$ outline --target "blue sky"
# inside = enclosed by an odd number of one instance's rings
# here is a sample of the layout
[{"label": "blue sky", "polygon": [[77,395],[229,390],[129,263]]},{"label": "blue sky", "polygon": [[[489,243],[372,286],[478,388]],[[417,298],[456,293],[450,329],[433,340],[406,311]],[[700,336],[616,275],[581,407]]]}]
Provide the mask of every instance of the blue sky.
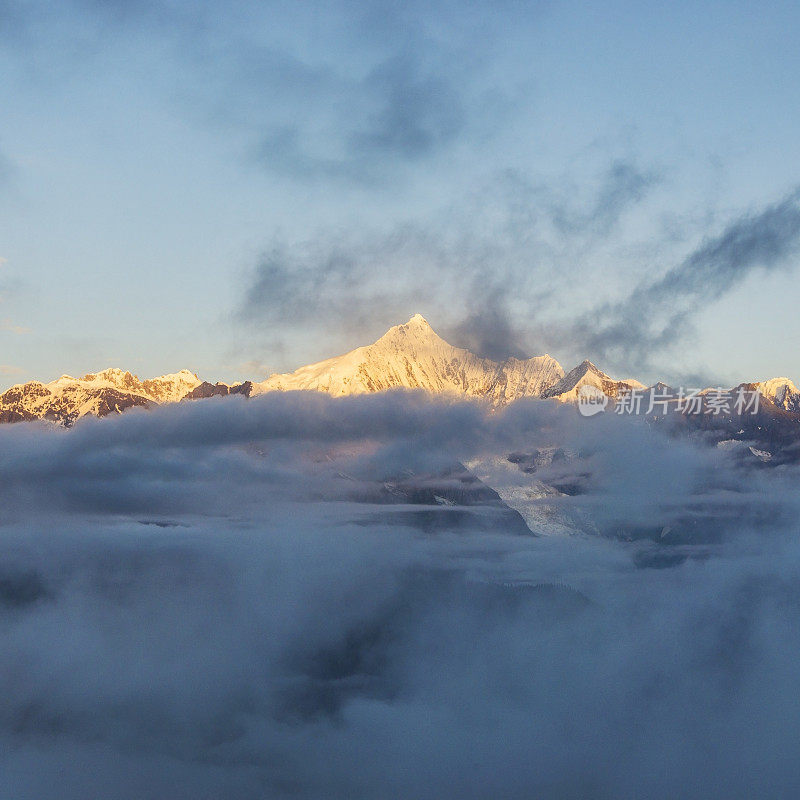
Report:
[{"label": "blue sky", "polygon": [[785,375],[800,380],[800,254],[800,81],[800,7],[795,3],[490,2],[250,3],[69,0],[55,3],[0,1],[0,383],[122,366],[144,377],[187,367],[210,379],[257,378],[363,344],[419,310],[448,339],[491,355],[552,353],[568,368],[586,356],[611,372],[649,379],[735,381]]}]

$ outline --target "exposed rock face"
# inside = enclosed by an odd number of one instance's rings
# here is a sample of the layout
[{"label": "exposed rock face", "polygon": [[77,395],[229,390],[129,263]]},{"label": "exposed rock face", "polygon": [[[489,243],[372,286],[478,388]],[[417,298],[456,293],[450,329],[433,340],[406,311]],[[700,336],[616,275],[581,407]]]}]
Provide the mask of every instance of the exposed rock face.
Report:
[{"label": "exposed rock face", "polygon": [[227,384],[219,383],[214,384],[204,381],[187,393],[181,400],[194,400],[203,399],[215,396],[227,396],[230,392],[230,388]]},{"label": "exposed rock face", "polygon": [[230,385],[220,382],[214,384],[204,381],[197,386],[182,397],[182,400],[195,400],[207,398],[215,396],[225,396],[233,394],[240,394],[249,397],[252,389],[252,382],[248,381],[238,384]]}]

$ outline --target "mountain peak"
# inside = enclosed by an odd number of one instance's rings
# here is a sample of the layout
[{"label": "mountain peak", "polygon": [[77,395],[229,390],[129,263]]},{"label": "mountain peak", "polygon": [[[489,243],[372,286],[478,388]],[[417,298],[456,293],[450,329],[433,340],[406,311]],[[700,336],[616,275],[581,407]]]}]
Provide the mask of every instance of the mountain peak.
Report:
[{"label": "mountain peak", "polygon": [[582,386],[591,386],[601,390],[605,394],[614,397],[622,390],[641,389],[644,385],[635,380],[615,380],[597,367],[587,359],[582,362],[571,370],[560,380],[544,392],[541,397],[557,397],[563,400],[576,399]]},{"label": "mountain peak", "polygon": [[120,387],[128,387],[133,386],[139,383],[138,378],[130,372],[116,367],[111,367],[95,373],[88,373],[82,376],[79,380],[82,382],[94,382],[101,383],[105,382]]},{"label": "mountain peak", "polygon": [[800,411],[800,391],[790,379],[786,377],[776,377],[756,384],[757,389],[779,407],[785,410],[792,411]]},{"label": "mountain peak", "polygon": [[417,343],[429,343],[442,341],[435,332],[423,315],[416,313],[406,323],[393,326],[374,343],[391,343],[397,346],[401,346]]},{"label": "mountain peak", "polygon": [[520,397],[537,397],[564,375],[563,370],[555,360],[546,356],[522,360],[514,359],[498,362],[480,357],[466,350],[452,346],[438,335],[423,316],[417,312],[407,322],[392,327],[374,343],[322,362],[302,367],[292,373],[271,375],[267,380],[253,385],[253,395],[275,390],[315,390],[338,396],[397,388],[424,389],[433,393],[484,398],[496,405],[501,405]]},{"label": "mountain peak", "polygon": [[435,333],[426,319],[420,313],[415,313],[405,324],[397,325],[389,330],[403,330],[417,332],[427,334],[431,334]]}]

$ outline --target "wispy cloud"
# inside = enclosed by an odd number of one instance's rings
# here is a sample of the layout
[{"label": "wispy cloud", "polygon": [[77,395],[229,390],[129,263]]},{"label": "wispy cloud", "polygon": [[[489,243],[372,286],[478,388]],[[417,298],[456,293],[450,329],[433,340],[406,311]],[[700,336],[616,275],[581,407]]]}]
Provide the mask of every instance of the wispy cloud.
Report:
[{"label": "wispy cloud", "polygon": [[[46,3],[15,4],[5,18],[8,44],[36,70],[35,53],[60,62],[88,64],[112,48],[126,47],[143,35],[159,43],[173,68],[159,73],[158,81],[195,122],[242,134],[252,163],[299,180],[350,182],[390,187],[409,169],[426,163],[462,142],[472,145],[502,125],[497,113],[504,95],[512,90],[508,81],[490,74],[511,20],[519,27],[534,25],[541,3],[489,3],[484,0],[459,9],[446,0],[431,3],[359,2],[339,0],[332,3],[313,2],[301,9],[270,2],[261,4],[229,3],[224,10],[181,3],[70,3],[67,10],[54,9]],[[189,72],[192,82],[181,80]]]},{"label": "wispy cloud", "polygon": [[304,242],[275,244],[263,256],[252,272],[236,317],[271,331],[303,326],[331,335],[376,333],[417,311],[422,312],[457,343],[494,358],[530,355],[541,341],[534,320],[549,294],[578,257],[586,257],[613,236],[621,219],[645,199],[659,183],[657,171],[639,169],[633,162],[613,161],[577,197],[561,186],[530,180],[513,171],[500,174],[464,198],[423,221],[409,220],[388,229],[322,233]]},{"label": "wispy cloud", "polygon": [[304,244],[280,245],[265,255],[253,272],[239,310],[241,318],[270,330],[292,330],[295,325],[341,334],[341,340],[361,344],[365,335],[376,333],[417,311],[424,313],[448,340],[491,358],[569,352],[630,373],[657,371],[660,361],[691,334],[696,317],[754,273],[795,269],[800,251],[800,190],[794,190],[776,203],[740,215],[706,237],[676,264],[654,279],[659,263],[651,260],[644,271],[633,255],[628,266],[634,290],[599,303],[579,297],[584,281],[580,276],[609,242],[618,241],[617,225],[645,201],[658,184],[658,172],[638,170],[632,163],[614,162],[582,201],[570,200],[555,189],[509,175],[481,194],[433,220],[400,225],[387,232],[321,236]]},{"label": "wispy cloud", "polygon": [[679,264],[654,281],[643,282],[622,300],[604,304],[570,324],[569,335],[583,341],[590,352],[636,367],[648,367],[666,346],[684,341],[691,332],[693,319],[698,313],[730,292],[752,273],[795,269],[800,248],[800,189],[795,189],[781,200],[760,210],[747,213],[729,222],[720,233],[708,237]]}]

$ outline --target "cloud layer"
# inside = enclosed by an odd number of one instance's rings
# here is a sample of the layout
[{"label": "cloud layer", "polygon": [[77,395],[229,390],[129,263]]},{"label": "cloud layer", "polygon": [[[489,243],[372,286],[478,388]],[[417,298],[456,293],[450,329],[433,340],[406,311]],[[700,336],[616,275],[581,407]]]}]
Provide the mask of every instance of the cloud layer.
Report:
[{"label": "cloud layer", "polygon": [[[619,797],[791,796],[800,784],[794,744],[799,733],[796,613],[800,606],[794,473],[746,474],[723,456],[616,419],[588,420],[553,403],[522,403],[496,415],[474,404],[445,405],[401,393],[341,400],[300,394],[214,400],[80,423],[67,432],[22,423],[0,429],[0,491],[4,512],[0,542],[0,626],[5,644],[0,655],[0,793],[18,798],[149,797]],[[463,523],[428,533],[390,506],[357,500],[353,488],[391,479],[411,466],[420,481],[457,458],[502,456],[513,444],[522,449],[558,443],[580,450],[582,467],[592,473],[588,494],[570,499],[593,513],[639,521],[699,501],[750,508],[717,544],[677,547],[580,537],[543,538]]]}]

